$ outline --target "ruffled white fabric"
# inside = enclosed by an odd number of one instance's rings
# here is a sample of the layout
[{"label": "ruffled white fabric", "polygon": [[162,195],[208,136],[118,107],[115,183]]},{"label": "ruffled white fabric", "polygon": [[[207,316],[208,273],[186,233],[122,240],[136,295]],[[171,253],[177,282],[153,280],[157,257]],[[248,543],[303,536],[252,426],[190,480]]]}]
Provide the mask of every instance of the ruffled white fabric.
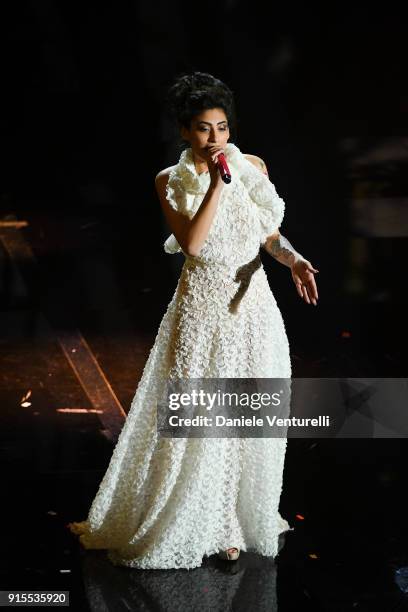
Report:
[{"label": "ruffled white fabric", "polygon": [[[192,568],[201,566],[203,557],[232,546],[273,557],[277,555],[279,534],[291,528],[278,511],[282,485],[287,438],[163,438],[158,435],[156,417],[157,404],[168,378],[291,378],[291,365],[288,341],[283,320],[259,256],[259,248],[265,234],[273,232],[282,220],[283,204],[266,177],[241,155],[236,147],[228,145],[227,160],[231,166],[234,181],[223,188],[210,231],[198,257],[187,257],[173,297],[163,318],[109,465],[92,504],[86,521],[71,524],[72,531],[78,534],[85,548],[105,548],[113,564],[143,569]],[[184,214],[194,214],[210,177],[196,174],[187,150],[170,180],[169,199]]]},{"label": "ruffled white fabric", "polygon": [[[231,171],[232,179],[231,183],[224,185],[222,194],[223,200],[233,200],[237,203],[237,198],[249,197],[257,211],[259,222],[259,241],[261,245],[265,243],[267,237],[275,232],[281,225],[284,215],[285,205],[283,199],[279,197],[272,182],[243,155],[237,146],[232,143],[227,143],[225,150],[226,160]],[[210,184],[209,172],[198,174],[195,168],[191,147],[182,151],[178,164],[170,173],[167,185],[167,199],[174,210],[186,215],[191,219],[197,211]],[[182,251],[174,235],[172,233],[163,245],[167,253],[172,254]],[[244,196],[242,190],[247,191]]]}]

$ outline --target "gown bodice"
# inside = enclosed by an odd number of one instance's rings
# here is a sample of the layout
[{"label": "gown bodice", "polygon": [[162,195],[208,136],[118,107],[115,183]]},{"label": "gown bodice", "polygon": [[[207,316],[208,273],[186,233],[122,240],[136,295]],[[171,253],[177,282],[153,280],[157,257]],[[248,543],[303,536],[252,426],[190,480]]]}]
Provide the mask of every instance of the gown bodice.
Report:
[{"label": "gown bodice", "polygon": [[[280,227],[283,219],[285,206],[271,181],[242,154],[237,146],[228,142],[225,148],[225,156],[232,175],[232,183],[224,184],[213,221],[206,239],[198,256],[192,258],[186,255],[186,259],[193,259],[199,263],[217,264],[229,267],[237,267],[251,261],[257,256],[261,244]],[[191,147],[183,151],[177,164],[170,173],[167,188],[167,198],[173,209],[191,218],[195,215],[208,189],[210,182],[210,173],[197,173],[194,162]],[[165,251],[170,254],[183,251],[173,234],[164,243]]]}]

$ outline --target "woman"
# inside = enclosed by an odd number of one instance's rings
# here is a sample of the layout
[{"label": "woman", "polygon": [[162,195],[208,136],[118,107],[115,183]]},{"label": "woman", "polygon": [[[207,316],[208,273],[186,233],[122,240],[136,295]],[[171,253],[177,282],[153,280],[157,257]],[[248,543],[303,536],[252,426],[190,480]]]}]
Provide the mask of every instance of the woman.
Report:
[{"label": "woman", "polygon": [[[167,438],[158,436],[156,417],[158,399],[167,380],[186,378],[291,378],[291,368],[288,343],[283,321],[259,257],[260,244],[277,260],[289,267],[299,295],[308,303],[316,304],[318,298],[314,275],[318,271],[294,250],[278,230],[283,218],[284,204],[269,180],[264,162],[254,155],[243,155],[237,146],[228,142],[234,121],[234,105],[232,93],[226,85],[209,74],[198,72],[178,78],[170,89],[168,99],[187,147],[182,151],[178,164],[159,172],[156,178],[156,188],[163,211],[173,234],[164,242],[167,253],[183,252],[186,258],[176,290],[161,323],[122,431],[86,521],[68,525],[86,548],[106,548],[113,564],[139,568],[192,568],[201,566],[203,557],[217,552],[224,559],[237,559],[241,548],[274,557],[278,553],[278,534],[291,529],[278,511],[287,438]],[[231,184],[224,184],[216,161],[223,152],[232,175]]]}]

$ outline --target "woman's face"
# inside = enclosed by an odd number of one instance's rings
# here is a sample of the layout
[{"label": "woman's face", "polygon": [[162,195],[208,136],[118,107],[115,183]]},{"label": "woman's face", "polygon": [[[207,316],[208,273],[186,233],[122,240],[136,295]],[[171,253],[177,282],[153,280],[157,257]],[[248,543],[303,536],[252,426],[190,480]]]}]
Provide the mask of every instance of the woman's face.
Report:
[{"label": "woman's face", "polygon": [[201,150],[206,149],[209,143],[225,147],[230,135],[227,117],[222,108],[212,108],[204,111],[194,117],[191,121],[190,131],[182,126],[181,133],[182,138],[190,143],[193,152],[196,158],[202,161],[206,161],[200,154]]}]

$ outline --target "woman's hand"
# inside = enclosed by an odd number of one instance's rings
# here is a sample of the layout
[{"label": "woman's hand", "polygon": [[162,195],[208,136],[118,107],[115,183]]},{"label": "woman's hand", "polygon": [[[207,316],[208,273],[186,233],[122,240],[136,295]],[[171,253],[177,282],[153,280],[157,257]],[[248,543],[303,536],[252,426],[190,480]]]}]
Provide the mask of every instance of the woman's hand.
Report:
[{"label": "woman's hand", "polygon": [[305,300],[308,304],[312,303],[316,306],[317,305],[318,295],[314,274],[320,272],[316,269],[315,269],[309,261],[302,258],[298,258],[291,267],[292,277],[296,286],[297,291],[300,297]]},{"label": "woman's hand", "polygon": [[206,159],[211,180],[211,185],[218,188],[224,185],[221,175],[218,169],[217,159],[220,153],[225,153],[224,148],[216,144],[217,143],[208,142],[206,147],[203,151],[203,157]]}]

